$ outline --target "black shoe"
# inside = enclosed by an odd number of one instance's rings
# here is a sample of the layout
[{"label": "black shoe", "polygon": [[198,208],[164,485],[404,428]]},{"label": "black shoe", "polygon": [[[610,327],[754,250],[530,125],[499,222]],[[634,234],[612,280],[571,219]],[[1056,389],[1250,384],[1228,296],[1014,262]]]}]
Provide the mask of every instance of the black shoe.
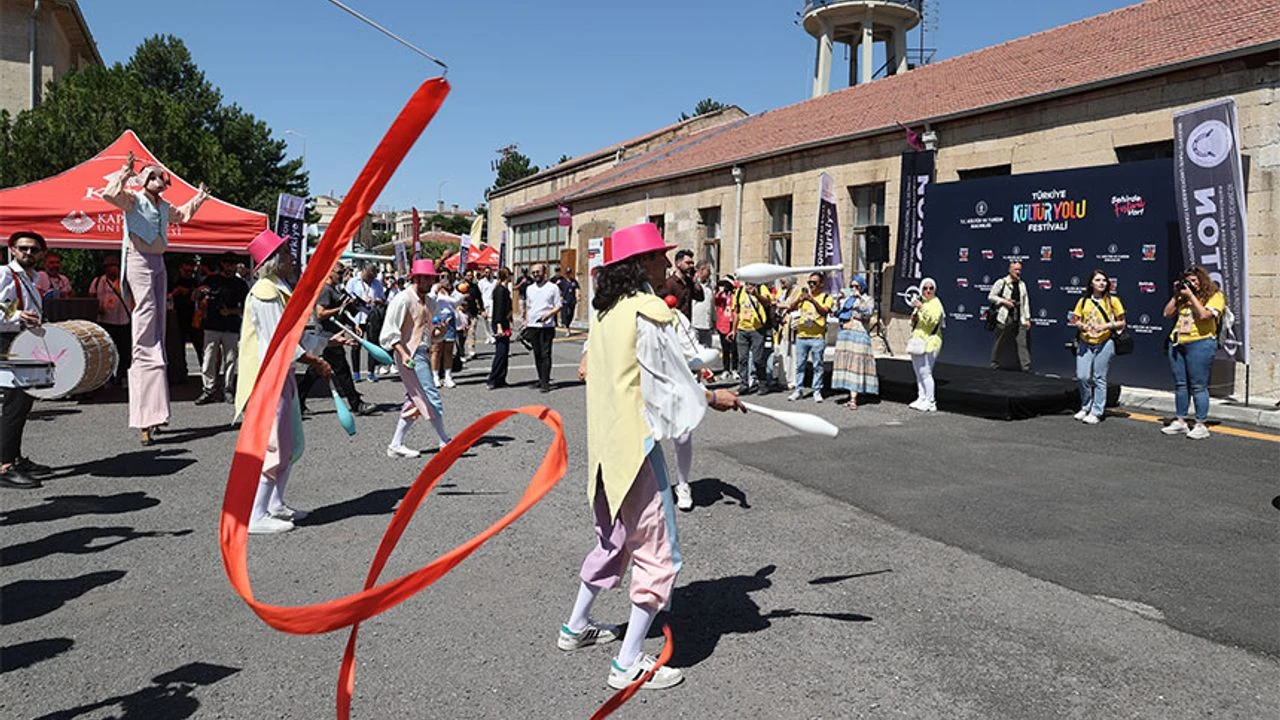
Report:
[{"label": "black shoe", "polygon": [[35,462],[27,458],[20,456],[13,465],[16,469],[24,474],[31,476],[47,474],[52,472],[52,467]]},{"label": "black shoe", "polygon": [[300,404],[300,415],[304,417],[308,417],[313,415],[313,411],[308,407],[304,404]]},{"label": "black shoe", "polygon": [[215,403],[220,401],[221,397],[217,396],[213,393],[209,392],[203,392],[194,402],[195,405],[205,405]]},{"label": "black shoe", "polygon": [[737,395],[742,396],[751,395],[756,391],[754,386],[749,387],[747,386],[739,386],[737,390]]},{"label": "black shoe", "polygon": [[539,386],[539,391],[542,393],[548,393],[552,390],[549,384],[543,384]]},{"label": "black shoe", "polygon": [[376,410],[372,404],[361,401],[355,410],[356,415],[366,416],[374,414]]},{"label": "black shoe", "polygon": [[235,392],[226,392],[223,399],[224,399],[226,403],[231,404],[235,403]]},{"label": "black shoe", "polygon": [[34,489],[42,487],[41,483],[25,474],[16,468],[16,466],[11,466],[10,469],[0,474],[0,486],[18,489]]}]

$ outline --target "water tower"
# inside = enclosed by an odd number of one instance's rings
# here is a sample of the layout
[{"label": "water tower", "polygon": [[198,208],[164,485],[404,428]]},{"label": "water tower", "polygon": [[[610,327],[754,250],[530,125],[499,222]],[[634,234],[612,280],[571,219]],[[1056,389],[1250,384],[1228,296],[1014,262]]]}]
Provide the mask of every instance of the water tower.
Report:
[{"label": "water tower", "polygon": [[889,75],[907,71],[907,32],[921,22],[924,0],[806,0],[801,16],[804,29],[818,41],[813,84],[813,97],[830,92],[831,69],[834,43],[849,45],[849,85],[871,82],[877,70],[873,65],[873,49],[876,42],[885,42],[886,70]]}]

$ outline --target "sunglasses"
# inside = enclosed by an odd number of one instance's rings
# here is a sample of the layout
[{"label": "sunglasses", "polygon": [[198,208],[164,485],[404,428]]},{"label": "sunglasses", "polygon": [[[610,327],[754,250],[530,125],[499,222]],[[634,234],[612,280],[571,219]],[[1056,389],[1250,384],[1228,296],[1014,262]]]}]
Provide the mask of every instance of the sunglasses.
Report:
[{"label": "sunglasses", "polygon": [[149,182],[152,180],[159,180],[163,186],[167,187],[171,185],[171,179],[166,175],[161,175],[153,173],[148,177],[147,182]]},{"label": "sunglasses", "polygon": [[44,250],[39,246],[31,245],[15,245],[13,248],[14,251],[30,253],[36,253],[41,252]]}]

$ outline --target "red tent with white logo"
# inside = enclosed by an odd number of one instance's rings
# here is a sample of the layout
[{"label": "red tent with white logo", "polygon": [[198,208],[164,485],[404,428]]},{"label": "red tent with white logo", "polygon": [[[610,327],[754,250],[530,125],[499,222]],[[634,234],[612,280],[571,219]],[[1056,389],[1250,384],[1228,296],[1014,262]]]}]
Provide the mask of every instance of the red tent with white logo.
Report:
[{"label": "red tent with white logo", "polygon": [[[467,268],[487,267],[493,269],[498,268],[499,256],[498,251],[487,245],[477,248],[473,247],[468,251]],[[457,271],[460,260],[460,253],[455,253],[444,260],[444,264],[447,269]]]},{"label": "red tent with white logo", "polygon": [[[60,174],[21,186],[0,190],[0,236],[6,237],[17,230],[33,230],[44,236],[51,246],[103,250],[119,249],[123,237],[123,212],[101,199],[101,194],[111,176],[119,171],[132,150],[138,171],[151,163],[165,167],[141,142],[132,130],[126,130],[117,140],[93,157]],[[212,253],[228,251],[243,253],[252,239],[269,225],[267,215],[209,197],[189,223],[171,223],[169,230],[170,251]],[[163,197],[177,207],[196,195],[197,188],[170,171],[172,184]],[[137,190],[139,180],[134,178],[128,186]]]}]

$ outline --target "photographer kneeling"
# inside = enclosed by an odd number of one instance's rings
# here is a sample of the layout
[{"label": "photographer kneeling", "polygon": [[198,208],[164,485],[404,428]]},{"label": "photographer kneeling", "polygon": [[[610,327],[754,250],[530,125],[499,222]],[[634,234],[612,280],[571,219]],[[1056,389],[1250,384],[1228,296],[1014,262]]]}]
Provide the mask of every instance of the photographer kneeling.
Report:
[{"label": "photographer kneeling", "polygon": [[[1161,431],[1168,435],[1185,434],[1192,439],[1206,439],[1210,434],[1206,423],[1209,404],[1208,386],[1212,361],[1218,348],[1217,339],[1218,322],[1226,308],[1225,296],[1203,268],[1193,267],[1184,272],[1174,284],[1175,292],[1164,308],[1163,315],[1168,318],[1177,318],[1171,335],[1168,355],[1175,384],[1175,420]],[[1187,421],[1190,403],[1193,398],[1196,412],[1194,427],[1190,427]]]},{"label": "photographer kneeling", "polygon": [[1076,347],[1076,372],[1081,398],[1081,409],[1074,415],[1075,419],[1091,425],[1098,424],[1104,414],[1107,395],[1109,366],[1116,353],[1116,342],[1112,336],[1125,328],[1125,310],[1119,299],[1111,294],[1110,280],[1104,271],[1097,269],[1091,273],[1088,285],[1088,295],[1078,301],[1071,315],[1078,331]]}]

